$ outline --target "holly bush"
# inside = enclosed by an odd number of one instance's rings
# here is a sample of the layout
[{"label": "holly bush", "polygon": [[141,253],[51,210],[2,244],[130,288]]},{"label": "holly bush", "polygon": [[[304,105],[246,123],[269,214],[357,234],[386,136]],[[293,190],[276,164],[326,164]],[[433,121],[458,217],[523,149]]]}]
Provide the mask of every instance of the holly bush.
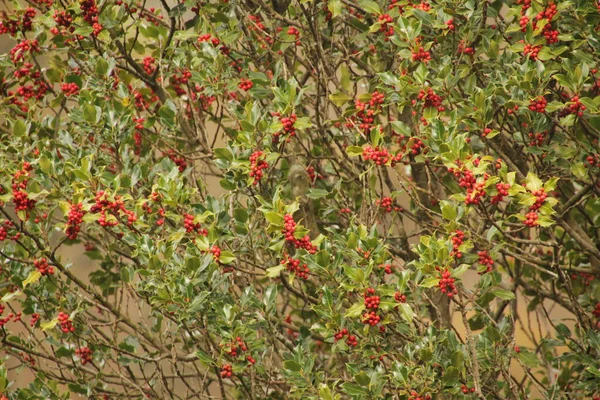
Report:
[{"label": "holly bush", "polygon": [[155,4],[128,0],[9,0],[1,17],[0,31],[12,49],[1,56],[0,227],[0,387],[1,399],[55,399],[81,396],[96,399],[455,399],[600,399],[600,74],[600,7],[593,1],[407,0],[161,0]]}]

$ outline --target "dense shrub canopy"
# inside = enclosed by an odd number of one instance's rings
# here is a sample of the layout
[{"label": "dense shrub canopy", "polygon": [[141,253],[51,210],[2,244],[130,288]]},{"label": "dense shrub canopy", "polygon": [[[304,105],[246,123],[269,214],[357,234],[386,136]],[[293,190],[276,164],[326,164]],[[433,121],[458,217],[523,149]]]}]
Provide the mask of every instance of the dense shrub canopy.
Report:
[{"label": "dense shrub canopy", "polygon": [[0,31],[10,50],[1,56],[0,189],[0,399],[56,399],[79,395],[96,399],[226,399],[501,399],[548,398],[588,399],[600,397],[600,149],[599,7],[591,0],[554,1],[260,0],[161,0],[155,4],[125,0],[12,0],[1,15]]}]

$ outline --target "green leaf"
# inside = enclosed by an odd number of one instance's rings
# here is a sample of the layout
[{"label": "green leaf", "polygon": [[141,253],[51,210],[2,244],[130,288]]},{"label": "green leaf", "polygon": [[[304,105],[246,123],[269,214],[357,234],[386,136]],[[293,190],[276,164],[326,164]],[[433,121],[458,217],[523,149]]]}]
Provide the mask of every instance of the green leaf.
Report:
[{"label": "green leaf", "polygon": [[400,303],[400,309],[401,315],[407,322],[411,323],[414,317],[414,312],[409,304],[405,303]]},{"label": "green leaf", "polygon": [[232,252],[228,251],[222,251],[219,257],[219,262],[223,264],[229,264],[235,260],[236,258],[234,254]]},{"label": "green leaf", "polygon": [[328,197],[326,196],[330,193],[323,189],[311,189],[307,192],[306,197],[313,199]]},{"label": "green leaf", "polygon": [[279,265],[272,267],[268,268],[266,271],[266,276],[272,278],[274,278],[279,277],[282,271],[285,270],[285,266],[280,264]]},{"label": "green leaf", "polygon": [[21,120],[19,119],[14,123],[13,128],[13,134],[17,137],[21,137],[25,135],[27,130],[25,123]]},{"label": "green leaf", "polygon": [[269,222],[274,224],[277,225],[282,225],[284,222],[284,217],[281,215],[275,212],[266,212],[265,217]]},{"label": "green leaf", "polygon": [[350,157],[359,156],[363,154],[363,148],[358,146],[348,146],[346,149],[346,152]]},{"label": "green leaf", "polygon": [[351,101],[353,98],[349,95],[343,92],[339,92],[329,95],[329,99],[337,106],[340,107],[349,101]]},{"label": "green leaf", "polygon": [[539,365],[539,361],[536,355],[528,351],[521,350],[521,352],[519,352],[517,356],[520,361],[526,366],[529,368],[534,368],[538,366]]},{"label": "green leaf", "polygon": [[459,278],[463,276],[466,271],[470,268],[470,265],[468,264],[461,264],[460,266],[452,271],[451,276],[455,278]]},{"label": "green leaf", "polygon": [[121,280],[125,283],[129,283],[129,282],[133,281],[134,275],[134,270],[132,266],[127,265],[127,266],[122,267],[120,271]]},{"label": "green leaf", "polygon": [[360,316],[365,309],[365,305],[364,302],[357,302],[346,311],[345,316],[346,317],[350,318],[354,318]]},{"label": "green leaf", "polygon": [[456,206],[453,205],[447,201],[445,201],[445,200],[441,202],[441,209],[443,218],[447,220],[452,221],[456,219],[457,214],[456,210]]},{"label": "green leaf", "polygon": [[353,396],[367,396],[369,395],[369,391],[367,389],[353,383],[347,382],[346,382],[342,384],[343,391],[344,390],[348,395]]},{"label": "green leaf", "polygon": [[285,369],[295,372],[298,372],[302,370],[302,366],[297,362],[293,360],[286,360],[284,363]]},{"label": "green leaf", "polygon": [[500,290],[494,290],[490,292],[494,295],[494,296],[504,300],[510,300],[515,298],[515,294],[513,292],[506,290],[498,289]]},{"label": "green leaf", "polygon": [[458,369],[453,366],[449,366],[444,373],[443,377],[443,381],[446,386],[453,386],[458,382],[460,377]]},{"label": "green leaf", "polygon": [[326,384],[321,384],[319,391],[320,400],[334,400],[331,390]]},{"label": "green leaf", "polygon": [[52,171],[52,162],[47,156],[43,155],[39,158],[39,162],[40,168],[45,174],[50,174]]},{"label": "green leaf", "polygon": [[425,279],[419,284],[420,287],[429,288],[439,285],[440,279],[435,277],[429,277]]},{"label": "green leaf", "polygon": [[208,354],[201,350],[197,350],[195,354],[201,362],[205,364],[206,365],[211,365],[213,362],[213,360]]},{"label": "green leaf", "polygon": [[92,124],[96,123],[97,119],[97,111],[96,107],[90,104],[86,104],[83,109],[83,116],[86,121],[91,124]]},{"label": "green leaf", "polygon": [[381,14],[381,10],[379,6],[376,2],[368,0],[359,0],[359,6],[368,13],[375,14]]},{"label": "green leaf", "polygon": [[543,185],[542,181],[532,172],[529,172],[526,178],[527,188],[528,190],[532,191],[539,190]]}]

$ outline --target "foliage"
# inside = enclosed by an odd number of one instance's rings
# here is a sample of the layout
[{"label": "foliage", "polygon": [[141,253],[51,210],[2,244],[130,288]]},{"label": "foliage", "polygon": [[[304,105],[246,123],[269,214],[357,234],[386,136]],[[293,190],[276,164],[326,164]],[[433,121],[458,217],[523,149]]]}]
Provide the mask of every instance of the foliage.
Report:
[{"label": "foliage", "polygon": [[[156,7],[128,0],[10,1],[0,29],[13,48],[0,58],[2,85],[0,229],[0,338],[5,357],[0,363],[1,399],[58,399],[77,394],[90,398],[390,399],[597,398],[600,394],[600,149],[599,9],[592,0],[532,1],[282,0],[162,0]],[[25,368],[33,373],[30,383],[16,384],[17,373]],[[554,318],[556,307],[570,311],[568,317]]]}]

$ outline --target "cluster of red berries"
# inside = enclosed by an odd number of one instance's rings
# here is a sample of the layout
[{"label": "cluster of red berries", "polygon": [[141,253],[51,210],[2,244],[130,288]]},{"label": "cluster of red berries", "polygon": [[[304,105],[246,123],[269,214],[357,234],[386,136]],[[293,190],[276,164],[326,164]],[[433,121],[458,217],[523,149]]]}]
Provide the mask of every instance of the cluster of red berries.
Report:
[{"label": "cluster of red berries", "polygon": [[245,343],[242,339],[240,336],[236,337],[235,342],[229,344],[230,349],[228,353],[230,357],[237,357],[238,353],[238,350],[242,352],[244,352],[248,349]]},{"label": "cluster of red berries", "polygon": [[183,223],[187,233],[190,233],[194,232],[201,235],[206,236],[208,236],[208,232],[206,229],[202,229],[200,223],[194,223],[194,216],[188,213],[184,214],[184,221]]},{"label": "cluster of red berries", "polygon": [[587,110],[586,109],[586,106],[581,103],[579,96],[575,95],[570,100],[573,104],[566,106],[565,107],[559,114],[559,118],[571,114],[573,114],[579,117],[583,117],[583,111]]},{"label": "cluster of red berries", "polygon": [[81,226],[85,212],[83,209],[83,204],[81,203],[70,205],[72,206],[69,213],[65,232],[68,239],[75,240],[80,232]]},{"label": "cluster of red berries", "polygon": [[363,153],[362,155],[365,161],[369,160],[374,161],[376,165],[385,165],[389,162],[393,168],[402,158],[402,154],[398,153],[397,155],[393,156],[385,149],[378,146],[374,148],[370,146],[368,146],[363,149]]},{"label": "cluster of red berries", "polygon": [[188,165],[186,159],[182,156],[178,156],[175,152],[175,151],[171,149],[165,153],[177,166],[180,172],[184,172]]},{"label": "cluster of red berries", "polygon": [[263,159],[263,151],[256,151],[251,154],[250,159],[250,169],[249,176],[253,179],[252,184],[256,185],[260,182],[263,177],[263,170],[268,168],[269,164]]},{"label": "cluster of red berries", "polygon": [[510,116],[511,115],[515,112],[518,111],[519,107],[518,105],[514,105],[512,108],[508,108],[507,112]]},{"label": "cluster of red berries", "polygon": [[342,214],[348,214],[352,213],[352,210],[351,209],[346,207],[347,208],[342,208],[338,211]]},{"label": "cluster of red berries", "polygon": [[86,365],[87,363],[92,361],[92,350],[88,347],[82,347],[75,350],[75,354],[79,357],[82,364],[82,365]]},{"label": "cluster of red berries", "polygon": [[253,83],[250,80],[242,78],[238,86],[241,90],[247,91],[251,89],[253,87]]},{"label": "cluster of red berries", "polygon": [[533,29],[536,30],[537,28],[537,21],[541,21],[541,20],[546,18],[547,22],[542,29],[547,44],[558,43],[558,30],[552,29],[552,19],[556,16],[557,12],[557,7],[554,2],[550,2],[543,11],[539,12],[533,22]]},{"label": "cluster of red berries", "polygon": [[531,1],[533,0],[517,0],[516,3],[520,5],[521,4],[523,5],[521,10],[521,14],[524,15],[526,12],[531,6]]},{"label": "cluster of red berries", "polygon": [[14,20],[0,21],[0,34],[8,33],[14,37],[18,30],[24,32],[32,30],[33,20],[36,14],[36,10],[32,7],[27,7],[21,16],[21,20]]},{"label": "cluster of red berries", "polygon": [[209,251],[212,253],[213,257],[214,260],[218,262],[222,251],[220,247],[216,245],[213,245]]},{"label": "cluster of red berries", "polygon": [[596,318],[600,318],[600,302],[598,302],[595,307],[595,308],[592,312],[592,313]]},{"label": "cluster of red berries", "polygon": [[383,197],[382,199],[378,199],[376,200],[376,204],[381,208],[387,212],[396,211],[401,211],[400,207],[396,206],[393,205],[393,201],[391,197]]},{"label": "cluster of red berries", "polygon": [[375,294],[375,289],[371,288],[367,288],[363,296],[364,298],[364,304],[367,309],[377,310],[379,306],[380,302],[380,297],[376,295]]},{"label": "cluster of red berries", "polygon": [[419,47],[419,49],[417,50],[412,52],[412,60],[415,61],[421,61],[425,63],[426,63],[431,60],[431,55],[429,51],[425,51],[424,47]]},{"label": "cluster of red berries", "polygon": [[376,92],[372,95],[374,95],[368,103],[364,103],[358,99],[355,100],[356,113],[348,118],[345,126],[348,128],[358,127],[363,133],[369,133],[373,126],[375,119],[375,114],[384,99],[384,95]]},{"label": "cluster of red berries", "polygon": [[288,35],[295,36],[295,42],[296,46],[300,46],[301,44],[300,37],[300,33],[298,29],[292,26],[288,28],[287,33]]},{"label": "cluster of red berries", "polygon": [[451,275],[447,268],[441,271],[441,278],[438,285],[442,293],[444,293],[450,298],[457,294],[458,292],[455,286],[455,279]]},{"label": "cluster of red berries", "polygon": [[[9,220],[5,220],[0,228],[0,242],[7,239],[9,233],[9,229],[14,228],[14,224]],[[21,237],[21,232],[18,231],[9,239],[13,240],[17,240]],[[2,205],[1,201],[0,203],[0,207]],[[2,270],[0,266],[0,271]]]},{"label": "cluster of red berries", "polygon": [[[34,313],[31,315],[30,326],[30,327],[34,327],[39,319],[40,319],[40,314],[38,313]],[[1,315],[1,311],[0,313]]]},{"label": "cluster of red berries", "polygon": [[[414,137],[410,139],[412,139],[412,144],[410,149],[410,153],[414,156],[420,154],[425,147],[425,144],[423,143],[421,139]],[[422,153],[427,153],[427,150]]]},{"label": "cluster of red berries", "polygon": [[541,51],[542,47],[542,45],[537,45],[535,46],[531,44],[525,44],[523,51],[523,54],[529,58],[531,60],[537,60],[539,52]]},{"label": "cluster of red berries", "polygon": [[211,42],[213,46],[217,47],[220,43],[220,41],[218,38],[214,37],[213,38],[211,34],[202,34],[204,35],[200,35],[197,40],[198,43],[207,42]]},{"label": "cluster of red berries", "polygon": [[72,324],[72,322],[68,314],[61,311],[58,315],[58,322],[60,326],[61,331],[64,333],[70,333],[75,332],[75,328]]},{"label": "cluster of red berries", "polygon": [[384,103],[385,98],[384,94],[377,91],[376,91],[371,94],[371,98],[368,103],[371,108],[376,108],[380,106]]},{"label": "cluster of red berries", "polygon": [[[283,133],[289,135],[289,137],[293,137],[296,135],[296,131],[294,125],[297,119],[297,118],[296,114],[292,114],[291,113],[289,117],[283,117],[278,113],[276,113],[276,116],[278,116],[280,121],[283,125]],[[278,132],[273,136],[279,136],[282,132]]]},{"label": "cluster of red berries", "polygon": [[68,32],[73,33],[76,27],[72,26],[73,20],[73,16],[66,10],[54,10],[53,18],[58,26],[51,28],[51,32],[57,36],[62,31],[58,28],[60,27],[66,28],[62,30],[65,35]]},{"label": "cluster of red berries", "polygon": [[306,169],[306,171],[309,177],[310,181],[314,183],[317,179],[324,179],[324,176],[321,174],[320,173],[318,174],[313,166],[308,166]]},{"label": "cluster of red berries", "polygon": [[540,113],[545,113],[545,109],[547,104],[547,100],[542,96],[539,97],[531,101],[528,107],[530,109],[529,110]]},{"label": "cluster of red berries", "polygon": [[600,168],[600,154],[596,154],[594,155],[589,155],[586,157],[586,161],[589,165],[589,167],[599,166]]},{"label": "cluster of red berries", "polygon": [[294,259],[287,255],[285,255],[285,258],[281,260],[281,264],[285,266],[288,271],[293,273],[297,276],[302,279],[307,280],[310,273],[310,271],[306,263],[301,263],[301,261],[297,259]]},{"label": "cluster of red berries", "polygon": [[[12,320],[13,322],[17,322],[21,321],[22,313],[23,312],[17,312],[19,313],[15,314],[11,312],[6,317],[2,318],[0,318],[0,328],[1,328]],[[0,315],[2,315],[5,309],[5,307],[4,306],[0,304]]]},{"label": "cluster of red berries", "polygon": [[[251,15],[247,18],[252,22],[248,27],[248,31],[255,34],[256,39],[262,49],[266,49],[269,45],[273,44],[274,39],[268,32],[262,21],[261,17],[257,15]],[[279,33],[282,29],[280,26],[277,30]]]},{"label": "cluster of red berries", "polygon": [[334,335],[334,339],[336,342],[343,339],[343,338],[347,336],[346,343],[348,346],[355,347],[358,345],[357,337],[354,335],[350,335],[348,329],[344,328]]},{"label": "cluster of red berries", "polygon": [[493,260],[487,251],[478,251],[478,255],[479,259],[478,262],[485,267],[486,267],[484,271],[480,272],[480,274],[491,272],[494,262]]},{"label": "cluster of red berries", "polygon": [[383,40],[388,41],[390,37],[394,35],[394,27],[390,24],[394,23],[392,17],[388,14],[383,14],[378,17],[378,20],[381,25],[379,31],[380,32],[385,33],[383,34],[387,37]]},{"label": "cluster of red berries", "polygon": [[381,316],[377,315],[376,311],[371,311],[364,314],[363,313],[362,319],[363,323],[372,326],[376,326],[381,320]]},{"label": "cluster of red berries", "polygon": [[61,85],[61,89],[64,94],[68,97],[72,96],[76,96],[79,92],[80,88],[79,87],[76,83],[72,82],[70,83],[64,83]]},{"label": "cluster of red berries", "polygon": [[581,272],[577,272],[579,273],[574,273],[570,275],[571,279],[575,280],[576,279],[581,279],[582,283],[586,286],[588,286],[593,283],[595,279],[595,275],[589,273]]},{"label": "cluster of red berries", "polygon": [[484,190],[485,182],[487,179],[485,174],[484,176],[484,181],[474,183],[469,189],[468,187],[465,200],[465,204],[469,205],[470,204],[478,205],[483,197],[487,194]]},{"label": "cluster of red berries", "polygon": [[111,215],[117,215],[120,211],[127,219],[127,224],[130,226],[138,219],[134,212],[126,209],[122,196],[116,195],[113,201],[108,200],[108,194],[103,190],[99,190],[96,194],[95,199],[96,203],[90,208],[90,213],[101,213],[97,223],[103,227],[113,227],[119,224],[117,219],[107,220],[106,214],[107,210]]},{"label": "cluster of red berries", "polygon": [[480,136],[485,137],[491,133],[492,131],[492,129],[487,127],[483,129],[482,134],[482,135]]},{"label": "cluster of red berries", "polygon": [[187,93],[185,87],[192,75],[191,71],[187,69],[182,69],[170,77],[170,81],[174,91],[175,91],[178,96],[182,96]]},{"label": "cluster of red berries", "polygon": [[40,52],[39,42],[35,39],[31,40],[27,39],[23,39],[23,40],[15,45],[15,47],[10,50],[10,54],[13,65],[20,61],[24,59],[26,53]]},{"label": "cluster of red berries", "polygon": [[30,173],[32,167],[29,162],[24,162],[21,170],[17,171],[13,176],[12,184],[13,198],[13,202],[15,206],[15,211],[27,211],[32,210],[35,206],[36,201],[28,198],[28,194],[25,190],[27,186]]},{"label": "cluster of red berries", "polygon": [[394,294],[394,298],[397,302],[402,303],[406,303],[407,298],[405,294],[400,293],[402,292],[397,292]]},{"label": "cluster of red berries", "polygon": [[474,48],[469,46],[466,46],[464,40],[461,40],[458,45],[458,49],[457,47],[458,52],[464,54],[469,55],[473,55],[475,52]]},{"label": "cluster of red berries", "polygon": [[156,60],[154,57],[150,56],[146,56],[143,60],[143,62],[142,66],[145,72],[149,75],[153,75],[156,70],[156,65],[155,67]]},{"label": "cluster of red berries", "polygon": [[431,396],[427,395],[423,396],[418,394],[419,393],[414,390],[410,392],[410,398],[409,396],[408,400],[431,400]]},{"label": "cluster of red berries", "polygon": [[379,267],[381,269],[383,269],[386,274],[391,274],[393,273],[393,269],[391,264],[387,263],[383,264],[380,264]]},{"label": "cluster of red berries", "polygon": [[524,225],[528,226],[529,227],[534,227],[538,225],[538,216],[537,212],[533,211],[529,212],[525,215]]},{"label": "cluster of red berries", "polygon": [[48,260],[45,258],[41,258],[39,259],[34,261],[33,263],[35,268],[39,271],[42,276],[51,275],[55,274],[54,273],[54,269],[53,267],[49,265]]},{"label": "cluster of red berries", "polygon": [[448,30],[453,31],[455,31],[456,28],[453,17],[445,23]]},{"label": "cluster of red berries", "polygon": [[535,203],[530,206],[530,211],[535,211],[539,209],[542,205],[548,196],[544,189],[542,187],[541,189],[532,191],[531,192],[532,195],[536,196],[536,200]]},{"label": "cluster of red berries", "polygon": [[461,385],[461,390],[464,394],[473,393],[475,392],[475,388],[473,387],[469,388],[464,384]]},{"label": "cluster of red berries", "polygon": [[446,109],[442,104],[443,99],[442,96],[436,94],[430,86],[427,90],[421,89],[417,97],[417,100],[412,100],[413,107],[417,101],[423,101],[423,109],[431,107],[438,109],[438,111],[442,112]]},{"label": "cluster of red berries", "polygon": [[134,142],[134,154],[138,156],[141,152],[142,140],[142,132],[144,128],[144,125],[145,119],[141,117],[137,118],[133,117],[132,120],[135,124],[134,135],[133,134]]},{"label": "cluster of red berries", "polygon": [[457,258],[462,258],[462,254],[459,250],[459,247],[463,244],[465,237],[465,236],[464,232],[460,230],[456,230],[453,235],[451,239],[453,248],[451,255]]},{"label": "cluster of red berries", "polygon": [[492,204],[496,204],[501,202],[504,198],[504,197],[509,195],[508,191],[510,187],[510,184],[506,183],[498,183],[497,182],[496,187],[498,194],[493,197],[492,196],[491,202]]},{"label": "cluster of red berries", "polygon": [[231,364],[227,364],[223,366],[220,373],[221,378],[231,378],[233,374],[232,368]]},{"label": "cluster of red berries", "polygon": [[529,146],[534,147],[538,146],[542,146],[547,137],[549,133],[548,131],[544,131],[542,132],[534,133],[532,132],[528,134],[528,135],[530,139]]},{"label": "cluster of red berries", "polygon": [[83,17],[86,22],[93,27],[94,31],[93,31],[92,35],[96,36],[102,31],[103,27],[98,23],[99,11],[95,0],[79,0],[80,8],[83,12]]},{"label": "cluster of red berries", "polygon": [[284,228],[282,231],[285,237],[286,241],[290,242],[297,248],[302,248],[306,250],[311,254],[316,253],[316,247],[312,244],[309,236],[307,235],[300,239],[295,239],[296,222],[291,214],[286,214],[284,217]]}]

